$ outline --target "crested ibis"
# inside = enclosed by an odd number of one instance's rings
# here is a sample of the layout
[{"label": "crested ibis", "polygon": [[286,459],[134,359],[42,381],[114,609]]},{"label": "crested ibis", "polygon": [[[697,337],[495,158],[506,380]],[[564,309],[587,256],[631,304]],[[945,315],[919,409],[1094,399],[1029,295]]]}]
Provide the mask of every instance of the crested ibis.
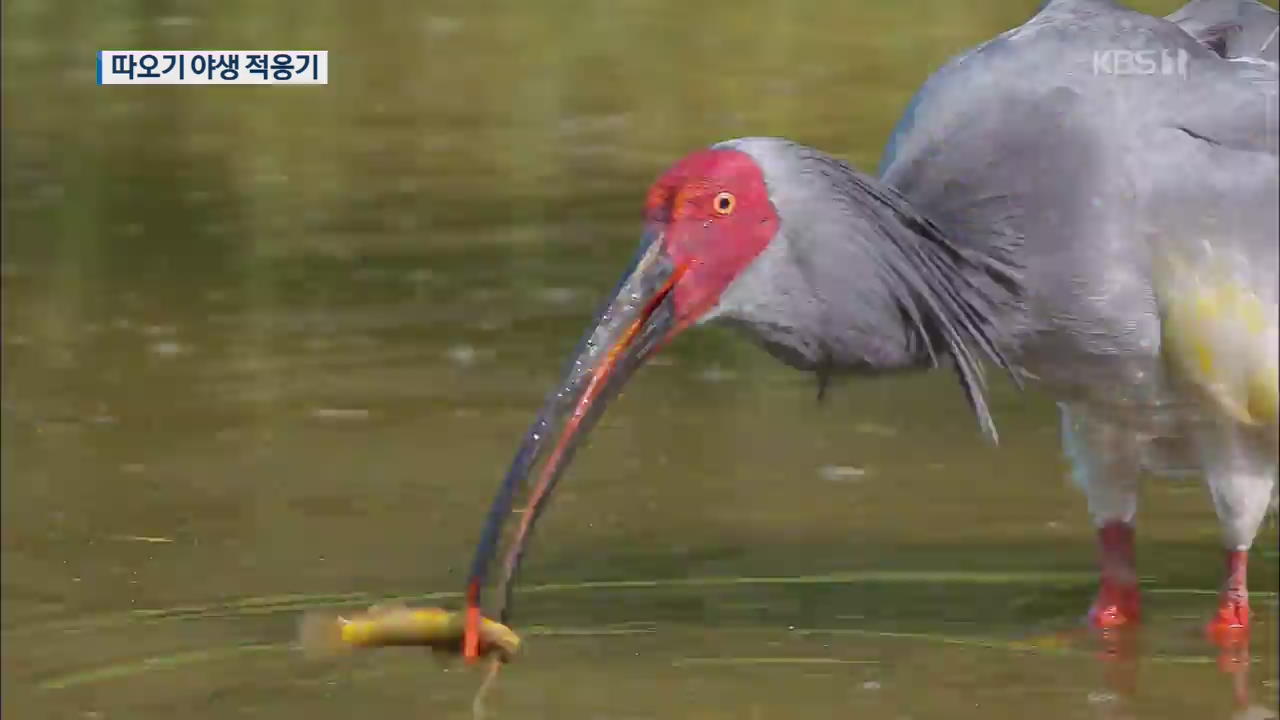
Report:
[{"label": "crested ibis", "polygon": [[[1202,472],[1221,526],[1228,570],[1211,628],[1214,638],[1245,635],[1249,621],[1247,553],[1272,500],[1277,463],[1277,202],[1276,69],[1265,63],[1231,62],[1169,21],[1134,12],[1106,0],[1049,0],[1031,20],[949,61],[918,90],[890,137],[877,179],[821,151],[780,138],[733,139],[687,155],[660,176],[646,195],[642,247],[526,435],[490,509],[468,582],[469,652],[474,655],[482,589],[508,519],[520,518],[501,565],[502,615],[530,533],[579,443],[624,382],[659,348],[689,326],[719,321],[741,329],[782,362],[822,377],[951,366],[984,434],[994,442],[997,432],[985,399],[984,363],[1041,386],[1060,402],[1064,445],[1097,531],[1101,585],[1087,617],[1098,627],[1126,626],[1140,620],[1133,534],[1141,470]],[[520,494],[527,496],[523,514],[511,512]]]}]

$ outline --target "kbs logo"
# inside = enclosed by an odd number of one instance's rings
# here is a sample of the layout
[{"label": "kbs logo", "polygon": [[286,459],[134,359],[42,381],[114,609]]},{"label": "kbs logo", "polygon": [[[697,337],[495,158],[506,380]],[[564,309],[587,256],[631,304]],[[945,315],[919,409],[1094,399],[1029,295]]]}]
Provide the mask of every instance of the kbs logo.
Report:
[{"label": "kbs logo", "polygon": [[1173,50],[1166,49],[1154,50],[1133,50],[1113,49],[1107,50],[1095,51],[1093,55],[1093,74],[1098,75],[1162,75],[1186,78],[1189,54],[1183,49]]}]

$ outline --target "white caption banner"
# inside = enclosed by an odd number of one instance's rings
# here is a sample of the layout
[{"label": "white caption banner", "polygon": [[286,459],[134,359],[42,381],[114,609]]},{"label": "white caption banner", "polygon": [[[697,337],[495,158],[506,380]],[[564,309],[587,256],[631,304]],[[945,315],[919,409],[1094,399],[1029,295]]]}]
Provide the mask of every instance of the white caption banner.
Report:
[{"label": "white caption banner", "polygon": [[217,84],[240,85],[328,85],[328,51],[299,50],[285,51],[212,51],[136,50],[104,50],[97,54],[97,81],[99,85],[202,85]]}]

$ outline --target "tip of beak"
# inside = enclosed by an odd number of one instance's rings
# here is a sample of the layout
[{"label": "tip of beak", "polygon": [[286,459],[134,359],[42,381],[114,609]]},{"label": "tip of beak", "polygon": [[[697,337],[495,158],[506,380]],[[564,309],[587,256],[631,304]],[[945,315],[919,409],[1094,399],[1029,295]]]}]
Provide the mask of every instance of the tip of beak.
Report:
[{"label": "tip of beak", "polygon": [[480,655],[480,640],[479,633],[481,618],[481,611],[478,605],[478,586],[474,582],[468,589],[466,605],[463,645],[463,656],[469,663],[478,659]]}]

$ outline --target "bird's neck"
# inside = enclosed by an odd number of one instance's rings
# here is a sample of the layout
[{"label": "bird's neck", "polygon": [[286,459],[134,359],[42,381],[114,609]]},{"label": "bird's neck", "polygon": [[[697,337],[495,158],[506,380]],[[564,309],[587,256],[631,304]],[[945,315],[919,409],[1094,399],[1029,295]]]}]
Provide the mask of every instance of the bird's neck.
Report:
[{"label": "bird's neck", "polygon": [[727,287],[710,318],[718,318],[744,328],[784,363],[822,375],[834,371],[864,373],[914,369],[938,365],[949,359],[984,430],[994,438],[994,428],[985,405],[982,360],[1009,369],[1005,353],[1013,345],[1012,331],[1019,325],[1021,291],[1015,266],[998,251],[961,247],[891,186],[815,149],[778,140],[741,141],[760,163],[781,223],[773,242]]},{"label": "bird's neck", "polygon": [[819,178],[824,188],[808,188],[828,200],[810,204],[788,231],[794,256],[803,258],[805,281],[823,312],[820,336],[835,366],[855,371],[890,371],[938,366],[948,359],[986,433],[996,435],[984,399],[983,360],[1010,370],[1006,353],[1012,350],[1021,297],[1017,268],[998,252],[960,246],[898,192],[880,180],[857,171],[845,163],[817,153],[804,159],[810,178]]},{"label": "bird's neck", "polygon": [[883,288],[896,307],[907,341],[908,355],[916,366],[935,367],[943,357],[948,357],[985,432],[994,439],[996,430],[987,410],[982,365],[984,359],[1012,372],[1006,353],[1012,350],[1014,324],[1020,300],[1017,272],[1008,259],[955,245],[940,228],[912,208],[906,199],[886,187],[870,187],[869,200],[880,212],[881,239],[869,247],[884,276]]}]

